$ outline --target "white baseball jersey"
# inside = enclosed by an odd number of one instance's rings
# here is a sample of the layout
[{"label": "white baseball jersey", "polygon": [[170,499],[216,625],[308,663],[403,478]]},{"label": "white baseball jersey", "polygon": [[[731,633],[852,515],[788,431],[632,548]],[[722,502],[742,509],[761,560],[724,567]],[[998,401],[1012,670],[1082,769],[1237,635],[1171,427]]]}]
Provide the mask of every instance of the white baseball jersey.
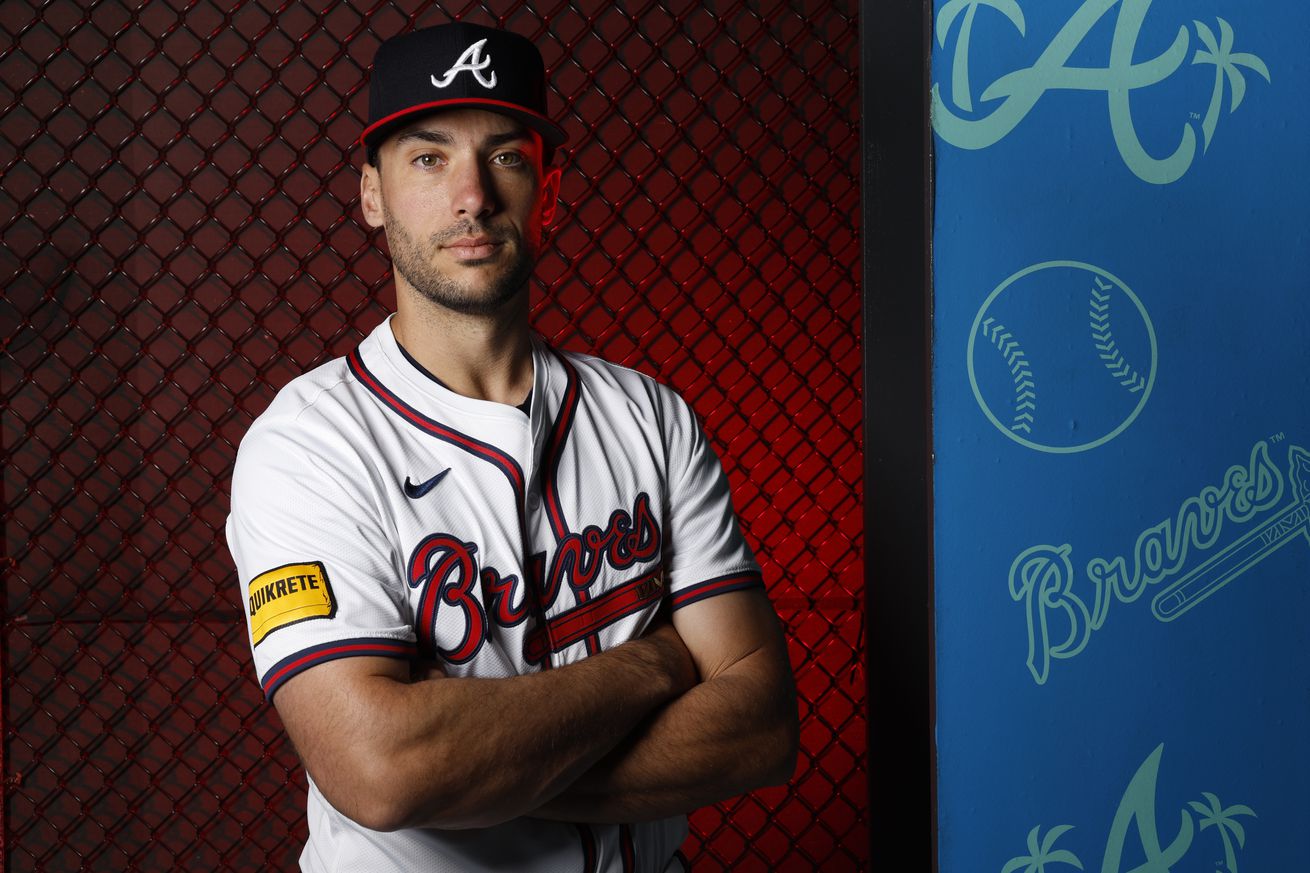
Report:
[{"label": "white baseball jersey", "polygon": [[[529,410],[467,398],[447,389],[400,348],[387,320],[353,352],[290,382],[254,424],[240,445],[226,535],[238,568],[258,678],[270,699],[289,678],[327,660],[361,655],[436,659],[451,677],[502,678],[571,663],[641,635],[666,597],[676,609],[713,595],[761,585],[760,573],[733,513],[726,479],[691,410],[673,391],[640,374],[587,356],[559,352],[533,337],[534,382]],[[576,825],[523,818],[482,830],[413,829],[384,834],[361,827],[334,809],[310,781],[308,803],[309,839],[300,859],[303,871],[323,871],[521,871],[583,873],[680,870],[676,851],[687,833],[685,817],[624,826]]]}]

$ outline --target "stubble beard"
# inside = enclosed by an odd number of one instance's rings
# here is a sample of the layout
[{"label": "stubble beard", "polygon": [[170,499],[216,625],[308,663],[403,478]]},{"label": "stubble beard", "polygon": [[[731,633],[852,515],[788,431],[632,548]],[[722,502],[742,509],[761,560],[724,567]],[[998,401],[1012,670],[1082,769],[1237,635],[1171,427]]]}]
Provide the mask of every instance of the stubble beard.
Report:
[{"label": "stubble beard", "polygon": [[[485,316],[495,315],[525,289],[534,267],[537,253],[534,244],[518,234],[506,239],[505,234],[495,234],[470,222],[465,222],[431,235],[422,246],[383,204],[383,210],[387,239],[394,270],[425,299],[439,306],[464,315]],[[488,288],[481,290],[469,287],[437,269],[430,259],[442,246],[461,238],[484,234],[492,236],[512,248],[512,258],[505,271],[495,278]]]}]

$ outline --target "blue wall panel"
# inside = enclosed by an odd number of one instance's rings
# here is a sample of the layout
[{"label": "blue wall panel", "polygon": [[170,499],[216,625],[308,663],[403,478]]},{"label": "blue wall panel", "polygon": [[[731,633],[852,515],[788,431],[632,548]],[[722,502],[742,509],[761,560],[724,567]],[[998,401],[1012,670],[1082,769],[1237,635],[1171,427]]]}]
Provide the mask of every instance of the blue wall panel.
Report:
[{"label": "blue wall panel", "polygon": [[936,167],[933,364],[939,849],[943,873],[1099,870],[1103,873],[1304,870],[1310,860],[1310,480],[1310,228],[1309,12],[1303,3],[1231,0],[938,0],[932,72]]}]

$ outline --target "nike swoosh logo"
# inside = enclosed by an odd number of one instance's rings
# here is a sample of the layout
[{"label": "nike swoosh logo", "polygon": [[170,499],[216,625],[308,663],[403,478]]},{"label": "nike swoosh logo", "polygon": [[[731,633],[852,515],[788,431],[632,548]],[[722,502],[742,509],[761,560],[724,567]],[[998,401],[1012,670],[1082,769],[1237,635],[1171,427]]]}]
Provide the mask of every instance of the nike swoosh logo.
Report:
[{"label": "nike swoosh logo", "polygon": [[421,498],[431,491],[450,471],[450,467],[421,483],[417,484],[412,483],[407,475],[404,484],[404,491],[407,496],[412,499],[416,499]]}]

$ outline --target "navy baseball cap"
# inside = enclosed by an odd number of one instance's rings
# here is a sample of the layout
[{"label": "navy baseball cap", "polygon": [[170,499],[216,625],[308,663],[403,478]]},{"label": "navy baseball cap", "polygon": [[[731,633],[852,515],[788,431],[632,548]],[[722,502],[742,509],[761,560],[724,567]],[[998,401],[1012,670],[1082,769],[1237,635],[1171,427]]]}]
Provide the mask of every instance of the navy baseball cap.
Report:
[{"label": "navy baseball cap", "polygon": [[461,22],[455,22],[413,31],[384,41],[375,53],[369,91],[369,122],[359,139],[367,148],[376,148],[391,132],[426,115],[448,109],[465,107],[478,108],[511,116],[539,133],[547,145],[554,147],[566,142],[567,134],[546,116],[546,87],[544,61],[533,42],[512,32]]}]

